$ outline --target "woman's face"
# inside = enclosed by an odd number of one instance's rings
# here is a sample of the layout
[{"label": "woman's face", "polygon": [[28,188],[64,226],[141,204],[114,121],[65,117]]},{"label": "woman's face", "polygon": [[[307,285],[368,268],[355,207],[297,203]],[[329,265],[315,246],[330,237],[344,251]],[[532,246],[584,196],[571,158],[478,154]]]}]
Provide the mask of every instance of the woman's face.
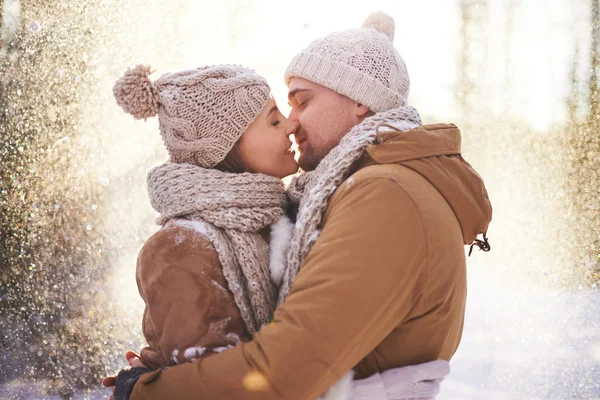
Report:
[{"label": "woman's face", "polygon": [[280,178],[297,173],[298,165],[294,157],[295,153],[291,148],[292,144],[288,136],[295,133],[296,125],[283,116],[277,107],[275,101],[271,98],[263,110],[242,135],[239,142],[240,155],[248,171],[254,173],[261,173]]}]

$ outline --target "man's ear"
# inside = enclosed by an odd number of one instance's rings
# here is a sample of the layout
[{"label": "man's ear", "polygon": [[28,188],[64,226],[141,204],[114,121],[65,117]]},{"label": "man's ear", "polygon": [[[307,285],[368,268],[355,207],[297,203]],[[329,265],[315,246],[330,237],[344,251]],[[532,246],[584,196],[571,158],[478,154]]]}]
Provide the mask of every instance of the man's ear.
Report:
[{"label": "man's ear", "polygon": [[368,107],[359,103],[356,103],[356,108],[355,113],[357,117],[361,119],[369,116],[374,114],[369,110],[369,108]]}]

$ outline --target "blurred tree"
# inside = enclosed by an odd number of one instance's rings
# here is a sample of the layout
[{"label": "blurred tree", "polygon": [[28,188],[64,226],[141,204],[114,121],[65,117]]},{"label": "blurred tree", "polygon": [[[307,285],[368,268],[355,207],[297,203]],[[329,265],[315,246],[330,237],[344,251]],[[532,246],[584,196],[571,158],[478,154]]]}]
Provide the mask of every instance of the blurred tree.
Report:
[{"label": "blurred tree", "polygon": [[[580,78],[578,74],[579,51],[575,52],[570,76],[571,86],[571,92],[567,102],[569,121],[569,145],[571,162],[569,176],[569,191],[572,215],[575,223],[575,236],[572,240],[577,243],[578,254],[572,262],[576,265],[584,265],[586,281],[600,285],[600,94],[598,83],[600,76],[600,5],[599,0],[590,0],[591,30],[589,66],[588,70],[590,74],[587,86],[587,95],[585,107],[581,107],[579,103],[579,86]],[[578,117],[583,113],[583,118]]]},{"label": "blurred tree", "polygon": [[571,127],[575,126],[578,122],[579,102],[580,97],[579,88],[579,78],[578,74],[579,64],[579,46],[576,46],[572,62],[572,65],[569,77],[570,85],[570,91],[569,96],[567,100],[568,122]]},{"label": "blurred tree", "polygon": [[476,84],[484,81],[482,74],[486,70],[487,56],[486,44],[487,38],[487,29],[488,7],[487,0],[461,0],[459,7],[460,11],[460,39],[461,43],[459,51],[458,70],[459,74],[457,96],[457,101],[461,108],[464,128],[467,132],[480,116],[481,112],[485,110],[485,106],[481,104],[481,88]]},{"label": "blurred tree", "polygon": [[504,110],[503,114],[508,115],[512,115],[512,109],[511,109],[513,102],[511,98],[511,91],[512,87],[511,76],[512,76],[511,65],[513,58],[509,56],[512,52],[513,48],[512,44],[514,32],[514,23],[516,0],[506,0],[505,9],[506,16],[505,20],[504,45],[504,55],[505,53],[504,62],[504,79],[503,84],[505,97],[503,106]]},{"label": "blurred tree", "polygon": [[[101,191],[90,180],[90,151],[80,140],[81,99],[93,77],[86,55],[98,41],[93,28],[94,8],[100,1],[62,2],[39,0],[22,0],[20,21],[15,32],[4,40],[0,49],[0,340],[3,351],[0,357],[0,381],[24,376],[53,379],[67,396],[72,386],[93,384],[105,373],[100,353],[110,340],[110,325],[102,325],[103,311],[88,305],[103,294],[101,288],[107,263],[98,208],[102,200]],[[98,340],[99,331],[104,333],[106,342]]]},{"label": "blurred tree", "polygon": [[597,135],[597,130],[600,125],[600,95],[598,83],[600,72],[600,5],[599,0],[591,0],[591,37],[590,60],[590,72],[591,74],[589,84],[588,95],[589,111],[587,125],[592,129],[596,130],[596,137]]}]

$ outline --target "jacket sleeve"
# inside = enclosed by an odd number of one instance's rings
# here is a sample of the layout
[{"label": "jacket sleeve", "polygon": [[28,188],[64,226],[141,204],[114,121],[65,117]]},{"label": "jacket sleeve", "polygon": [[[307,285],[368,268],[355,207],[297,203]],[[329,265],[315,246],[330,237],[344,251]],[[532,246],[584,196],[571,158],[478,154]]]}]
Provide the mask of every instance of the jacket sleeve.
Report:
[{"label": "jacket sleeve", "polygon": [[331,199],[321,233],[297,276],[291,293],[275,313],[274,322],[262,329],[252,341],[203,360],[169,368],[156,377],[143,376],[133,389],[132,398],[149,400],[166,398],[191,399],[316,399],[380,343],[398,324],[407,319],[419,298],[426,274],[427,241],[417,206],[399,184],[386,175],[344,182]]},{"label": "jacket sleeve", "polygon": [[234,338],[243,337],[245,327],[223,277],[218,257],[214,249],[206,239],[193,236],[195,232],[178,228],[159,233],[144,249],[139,257],[137,277],[139,291],[146,304],[144,316],[144,333],[150,345],[141,351],[142,360],[150,367],[157,368],[184,362],[203,357],[211,353],[213,349],[237,344]]}]

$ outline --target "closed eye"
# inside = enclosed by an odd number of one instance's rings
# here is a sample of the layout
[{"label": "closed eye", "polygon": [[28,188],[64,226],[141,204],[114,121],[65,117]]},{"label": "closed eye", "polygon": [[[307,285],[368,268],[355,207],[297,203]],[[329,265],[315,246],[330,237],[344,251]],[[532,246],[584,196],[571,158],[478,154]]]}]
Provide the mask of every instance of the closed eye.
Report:
[{"label": "closed eye", "polygon": [[302,99],[304,100],[299,100],[296,105],[297,107],[301,107],[305,106],[308,102],[310,100],[306,99]]}]

